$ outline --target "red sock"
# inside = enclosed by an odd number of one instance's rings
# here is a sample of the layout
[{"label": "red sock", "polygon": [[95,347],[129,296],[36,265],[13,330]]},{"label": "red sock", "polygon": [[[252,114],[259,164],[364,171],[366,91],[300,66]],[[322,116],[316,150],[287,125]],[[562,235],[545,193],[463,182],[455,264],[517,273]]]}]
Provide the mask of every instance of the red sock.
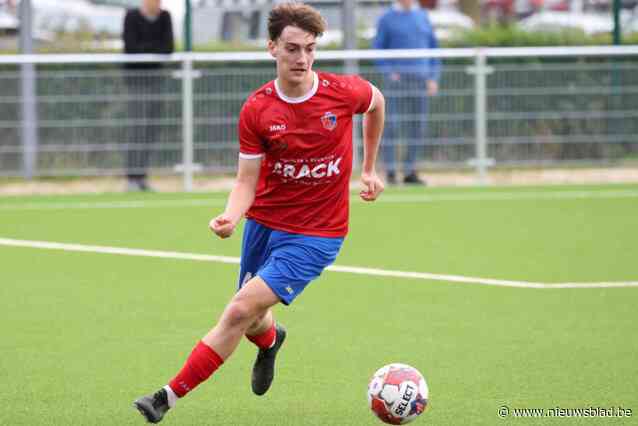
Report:
[{"label": "red sock", "polygon": [[267,349],[271,347],[274,343],[276,338],[276,332],[275,323],[273,322],[272,326],[266,331],[261,334],[253,336],[246,335],[247,338],[261,349]]},{"label": "red sock", "polygon": [[211,348],[200,340],[193,350],[179,373],[169,382],[169,386],[177,396],[181,398],[191,391],[198,385],[207,379],[223,364],[224,360]]}]

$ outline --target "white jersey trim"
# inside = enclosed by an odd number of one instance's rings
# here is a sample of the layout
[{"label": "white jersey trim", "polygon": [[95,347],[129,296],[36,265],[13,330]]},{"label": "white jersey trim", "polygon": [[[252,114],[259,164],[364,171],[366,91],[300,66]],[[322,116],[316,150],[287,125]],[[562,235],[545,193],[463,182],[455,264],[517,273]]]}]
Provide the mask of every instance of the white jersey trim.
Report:
[{"label": "white jersey trim", "polygon": [[313,85],[310,91],[304,95],[300,97],[295,98],[286,96],[281,90],[278,83],[278,79],[274,80],[274,85],[278,96],[284,101],[291,104],[296,104],[301,103],[306,101],[316,94],[319,85],[319,81],[317,73],[313,71],[313,79],[314,77]]},{"label": "white jersey trim", "polygon": [[250,160],[259,159],[263,157],[264,155],[263,153],[257,154],[247,154],[239,152],[239,158],[244,159]]}]

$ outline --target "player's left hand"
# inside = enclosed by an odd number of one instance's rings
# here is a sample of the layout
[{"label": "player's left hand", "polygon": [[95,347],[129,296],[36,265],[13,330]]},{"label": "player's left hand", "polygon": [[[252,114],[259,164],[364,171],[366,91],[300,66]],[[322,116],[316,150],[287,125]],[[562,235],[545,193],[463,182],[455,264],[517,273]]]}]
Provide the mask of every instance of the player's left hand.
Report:
[{"label": "player's left hand", "polygon": [[362,200],[371,202],[376,200],[384,189],[384,184],[382,180],[378,177],[377,173],[373,171],[374,172],[366,173],[365,172],[361,174],[361,181],[364,187],[364,189],[360,192],[360,196]]}]

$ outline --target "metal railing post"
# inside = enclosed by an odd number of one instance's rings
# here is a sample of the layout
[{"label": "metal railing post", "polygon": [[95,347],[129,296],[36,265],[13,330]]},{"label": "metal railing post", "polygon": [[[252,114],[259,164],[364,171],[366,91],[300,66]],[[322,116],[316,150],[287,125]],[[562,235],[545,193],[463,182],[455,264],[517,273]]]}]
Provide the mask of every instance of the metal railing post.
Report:
[{"label": "metal railing post", "polygon": [[488,167],[494,165],[494,160],[487,157],[487,75],[491,73],[493,69],[487,65],[487,59],[484,49],[478,49],[476,53],[474,66],[467,69],[468,73],[473,74],[475,81],[475,135],[476,151],[475,158],[470,161],[470,165],[475,166],[478,177],[478,182],[482,185],[487,183],[487,173]]},{"label": "metal railing post", "polygon": [[487,179],[487,166],[486,162],[487,154],[487,118],[486,113],[487,109],[486,76],[486,58],[482,51],[479,51],[475,61],[476,72],[475,73],[475,107],[476,157],[477,163],[476,167],[479,178],[479,183],[485,184]]},{"label": "metal railing post", "polygon": [[[27,179],[32,179],[37,173],[38,141],[38,124],[36,76],[36,67],[34,63],[23,63],[21,66],[21,137],[23,157],[23,177]],[[33,21],[31,0],[25,0],[21,2],[19,11],[20,17],[20,36],[19,40],[20,50],[22,54],[33,54],[33,38],[32,33]]]},{"label": "metal railing post", "polygon": [[[342,18],[343,40],[343,49],[347,51],[357,49],[357,4],[356,0],[344,0],[342,3]],[[358,170],[360,166],[360,153],[362,145],[361,128],[362,130],[362,120],[360,116],[355,116],[353,120],[353,169]],[[344,70],[345,74],[358,74],[359,70],[359,61],[356,59],[346,59],[344,62]]]},{"label": "metal railing post", "polygon": [[182,63],[182,124],[183,146],[183,153],[182,166],[184,191],[189,192],[193,190],[193,175],[194,167],[193,163],[194,157],[194,144],[193,127],[194,123],[193,116],[193,63],[190,57],[186,56]]}]

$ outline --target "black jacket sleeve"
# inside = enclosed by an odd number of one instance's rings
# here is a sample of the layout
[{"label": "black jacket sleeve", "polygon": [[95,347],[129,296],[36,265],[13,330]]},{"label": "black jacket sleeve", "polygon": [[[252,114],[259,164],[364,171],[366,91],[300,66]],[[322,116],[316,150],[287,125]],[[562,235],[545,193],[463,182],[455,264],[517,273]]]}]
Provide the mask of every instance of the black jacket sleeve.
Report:
[{"label": "black jacket sleeve", "polygon": [[144,46],[140,38],[140,34],[137,30],[136,15],[136,10],[128,10],[125,16],[123,32],[124,50],[125,53],[143,53]]},{"label": "black jacket sleeve", "polygon": [[170,54],[174,52],[174,38],[172,22],[171,16],[168,11],[162,11],[160,18],[162,21],[162,32],[161,43],[157,47],[157,53]]}]

